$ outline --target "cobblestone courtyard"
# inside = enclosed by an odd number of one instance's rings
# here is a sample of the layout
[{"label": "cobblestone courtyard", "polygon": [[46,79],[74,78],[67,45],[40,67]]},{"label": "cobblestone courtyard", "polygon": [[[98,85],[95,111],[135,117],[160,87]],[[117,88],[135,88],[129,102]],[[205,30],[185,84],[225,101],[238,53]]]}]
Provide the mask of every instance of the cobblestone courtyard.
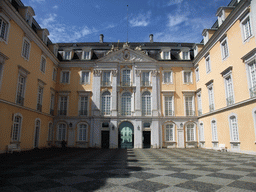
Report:
[{"label": "cobblestone courtyard", "polygon": [[11,191],[15,192],[26,191],[38,191],[42,192],[65,191],[72,191],[76,192],[83,191],[100,191],[104,192],[137,191],[180,191],[184,192],[193,191],[243,192],[256,191],[256,156],[252,155],[222,152],[200,149],[104,149],[67,149],[63,151],[55,149],[53,150],[27,152],[19,154],[1,154],[0,177],[0,192]]}]

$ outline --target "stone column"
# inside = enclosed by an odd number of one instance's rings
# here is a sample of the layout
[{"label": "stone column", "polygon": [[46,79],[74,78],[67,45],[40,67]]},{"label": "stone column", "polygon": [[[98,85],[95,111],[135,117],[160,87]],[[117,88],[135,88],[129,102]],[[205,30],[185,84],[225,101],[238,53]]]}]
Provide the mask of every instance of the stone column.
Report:
[{"label": "stone column", "polygon": [[93,84],[92,88],[93,86],[92,93],[92,115],[95,116],[100,116],[100,98],[101,100],[100,96],[101,92],[100,94],[101,78],[101,72],[103,71],[99,70],[94,70],[93,75]]},{"label": "stone column", "polygon": [[112,70],[112,116],[117,116],[117,70]]},{"label": "stone column", "polygon": [[152,113],[154,114],[151,114],[155,117],[159,115],[158,96],[158,73],[160,73],[156,70],[153,70],[152,73]]},{"label": "stone column", "polygon": [[135,101],[135,116],[141,116],[141,79],[140,81],[141,72],[140,70],[136,70],[135,84],[136,86]]}]

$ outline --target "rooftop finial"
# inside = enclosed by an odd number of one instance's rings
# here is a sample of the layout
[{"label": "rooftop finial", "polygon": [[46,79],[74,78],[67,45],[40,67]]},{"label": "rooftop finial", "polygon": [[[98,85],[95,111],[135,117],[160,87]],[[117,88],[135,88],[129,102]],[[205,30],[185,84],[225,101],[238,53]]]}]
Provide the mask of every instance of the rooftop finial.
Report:
[{"label": "rooftop finial", "polygon": [[128,4],[127,7],[127,41],[126,41],[128,44]]}]

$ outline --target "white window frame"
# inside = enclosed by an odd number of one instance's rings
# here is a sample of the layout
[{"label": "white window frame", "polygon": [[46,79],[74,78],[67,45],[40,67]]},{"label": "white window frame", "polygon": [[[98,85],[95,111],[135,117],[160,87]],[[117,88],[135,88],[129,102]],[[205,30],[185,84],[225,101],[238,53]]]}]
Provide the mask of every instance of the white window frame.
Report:
[{"label": "white window frame", "polygon": [[256,142],[256,106],[252,111],[253,120],[254,124],[255,136],[255,144]]},{"label": "white window frame", "polygon": [[[132,94],[129,92],[127,90],[127,92],[123,92],[121,95],[121,115],[124,116],[131,116],[132,112]],[[128,103],[128,100],[127,100],[130,96],[130,103]],[[129,93],[129,97],[128,94],[128,93]]]},{"label": "white window frame", "polygon": [[212,142],[216,142],[214,143],[218,142],[218,134],[217,123],[216,119],[212,119],[211,122],[212,137]]},{"label": "white window frame", "polygon": [[[24,37],[23,40],[22,48],[21,55],[25,60],[29,61],[30,54],[31,46],[30,40],[28,38]],[[24,46],[25,46],[26,43],[28,46],[27,50]]]},{"label": "white window frame", "polygon": [[[190,51],[183,51],[182,54],[182,59],[185,60],[190,60]],[[187,58],[186,56],[187,53]]]},{"label": "white window frame", "polygon": [[[184,70],[182,71],[183,77],[183,84],[193,84],[193,74],[191,70]],[[186,78],[186,79],[188,82],[185,81],[185,74],[188,74],[186,73],[190,73],[190,78]]]},{"label": "white window frame", "polygon": [[165,60],[170,60],[171,58],[171,51],[169,50],[163,50],[162,53],[162,59]]},{"label": "white window frame", "polygon": [[[79,124],[78,122],[77,129],[77,141],[82,142],[88,142],[88,124],[84,122],[80,122]],[[80,139],[81,129],[85,129],[85,136],[84,138],[82,133],[82,139]],[[81,128],[81,125],[86,125],[86,127],[85,128]]]},{"label": "white window frame", "polygon": [[[248,81],[249,93],[251,98],[254,97],[256,97],[256,58],[255,56],[249,59],[245,62],[246,64],[247,73]],[[252,66],[250,65],[254,66],[253,72],[252,70],[250,66]],[[255,77],[255,81],[254,79]]]},{"label": "white window frame", "polygon": [[[111,71],[103,71],[102,74],[102,78],[101,85],[103,86],[107,86],[105,87],[111,86]],[[106,75],[106,74],[109,74],[109,80]],[[108,80],[110,81],[107,81]]]},{"label": "white window frame", "polygon": [[[42,107],[43,97],[43,93],[44,87],[40,85],[38,87],[37,102],[37,108],[36,106],[37,111],[43,112],[42,111]],[[38,110],[38,105],[41,105],[41,110]]]},{"label": "white window frame", "polygon": [[[172,93],[165,93],[167,94],[163,94],[163,98],[164,96],[163,100],[164,104],[163,102],[164,110],[164,115],[167,116],[173,116],[175,115],[174,110],[174,94]],[[168,103],[168,109],[166,109],[166,101],[167,103],[166,98],[168,98],[166,97],[171,98],[171,114],[168,112],[167,114],[166,111],[170,111],[169,109],[170,105],[169,104],[169,100]]]},{"label": "white window frame", "polygon": [[[233,114],[230,114],[228,118],[229,122],[230,132],[230,142],[239,142],[239,132],[238,123],[238,119],[236,114],[232,113]],[[235,135],[234,137],[234,131],[231,119],[233,119],[234,116],[236,123],[235,121],[236,125],[236,130],[235,130],[237,133],[236,137]]]},{"label": "white window frame", "polygon": [[[234,87],[232,75],[232,71],[229,71],[227,74],[223,75],[225,85],[226,101],[227,106],[231,105],[235,103],[234,91]],[[228,80],[228,79],[230,79],[230,83]],[[230,87],[231,85],[231,91],[230,89],[229,91]],[[230,86],[229,83],[231,84]]]},{"label": "white window frame", "polygon": [[[175,142],[175,124],[173,123],[166,123],[164,127],[165,127],[165,142]],[[172,130],[172,139],[171,137],[171,133],[170,135],[171,131],[170,130]],[[167,127],[168,125],[171,126],[172,124],[172,127]],[[169,130],[168,132],[167,129],[169,129]],[[168,135],[166,134],[169,133]],[[168,141],[167,139],[168,136]]]},{"label": "white window frame", "polygon": [[222,60],[226,60],[229,56],[229,51],[228,40],[226,36],[220,43],[221,49]]},{"label": "white window frame", "polygon": [[198,65],[195,70],[196,78],[196,82],[198,82],[200,80],[199,67]]},{"label": "white window frame", "polygon": [[[141,74],[141,86],[151,86],[151,72],[149,71],[142,71]],[[148,77],[146,77],[146,74],[148,74]],[[148,78],[148,81],[145,80]]]},{"label": "white window frame", "polygon": [[206,71],[207,74],[211,72],[211,66],[210,55],[208,55],[205,57]]},{"label": "white window frame", "polygon": [[54,110],[55,102],[55,93],[51,92],[50,99],[50,113],[51,115],[51,110],[55,111]]},{"label": "white window frame", "polygon": [[[78,106],[79,111],[79,113],[78,111],[79,116],[88,116],[89,114],[89,95],[87,95],[81,94],[83,95],[79,95],[79,108]],[[83,105],[85,105],[87,106],[82,109],[82,104],[82,100],[84,103]],[[83,101],[82,98],[86,98],[88,98]]]},{"label": "white window frame", "polygon": [[[22,68],[19,68],[19,72],[17,82],[16,94],[15,103],[23,106],[24,104],[25,96],[26,86],[27,76],[29,73],[29,72]],[[19,79],[20,77],[24,78],[23,89],[23,90],[20,94],[20,86]],[[18,96],[21,96],[23,99],[23,103],[19,103],[17,102]]]},{"label": "white window frame", "polygon": [[150,116],[152,113],[152,98],[151,94],[152,95],[150,91],[144,91],[142,94],[142,99],[141,97],[142,104],[142,108],[141,106],[142,111],[142,115],[145,116]]},{"label": "white window frame", "polygon": [[[188,142],[192,142],[196,141],[196,128],[194,123],[190,122],[191,123],[187,123],[185,127],[186,129],[186,141]],[[188,125],[193,125],[193,130],[193,135],[190,131],[190,139],[188,136],[189,134],[188,134]],[[193,138],[191,138],[192,135]],[[192,128],[189,128],[190,129],[192,129]]]},{"label": "white window frame", "polygon": [[[9,23],[10,19],[8,17],[1,13],[0,14],[0,19],[2,19],[1,23],[0,24],[1,25],[0,30],[0,42],[3,41],[7,44],[8,42],[9,33],[10,25],[10,21]],[[2,23],[5,22],[7,27],[6,26],[3,30],[2,26],[3,27]],[[4,33],[3,31],[4,29]],[[3,37],[2,35],[3,33]]]},{"label": "white window frame", "polygon": [[71,60],[71,56],[72,52],[71,50],[68,50],[64,51],[63,57],[64,55],[64,60]]},{"label": "white window frame", "polygon": [[56,67],[53,67],[52,80],[55,81],[56,81],[57,77],[57,71]]},{"label": "white window frame", "polygon": [[51,122],[49,122],[48,125],[48,136],[47,141],[53,141],[54,135],[53,123]]},{"label": "white window frame", "polygon": [[[23,117],[20,113],[16,113],[15,115],[14,113],[13,119],[12,130],[12,134],[11,141],[14,142],[19,142],[21,137],[21,133],[22,125]],[[16,116],[19,116],[20,117],[20,121],[18,125],[17,134],[18,135],[14,137],[15,132],[16,132],[15,128],[14,128],[16,123],[15,120]]]},{"label": "white window frame", "polygon": [[[38,136],[38,146],[40,141],[40,135],[41,125],[41,121],[38,117],[37,119],[36,117],[35,122],[34,137],[33,146],[35,147],[39,147],[35,145],[35,137],[36,139],[37,127],[39,129]],[[39,124],[36,123],[39,122]]]},{"label": "white window frame", "polygon": [[[197,93],[197,104],[198,116],[202,115],[202,96],[201,91]],[[201,111],[201,115],[200,113]]]},{"label": "white window frame", "polygon": [[[90,71],[88,70],[81,70],[80,73],[80,84],[87,85],[85,84],[90,84]],[[83,82],[83,73],[87,74],[88,72],[88,78],[86,78],[86,74]]]},{"label": "white window frame", "polygon": [[[167,70],[163,71],[163,84],[173,84],[173,72],[170,70]],[[168,75],[168,77],[166,80],[166,75]],[[169,81],[166,81],[167,80]]]},{"label": "white window frame", "polygon": [[211,84],[207,86],[208,92],[209,106],[209,112],[211,112],[215,110],[215,106],[214,95],[213,83],[211,83]]},{"label": "white window frame", "polygon": [[[91,54],[92,56],[91,50],[84,50],[82,53],[82,60],[90,60],[91,58]],[[88,56],[87,54],[88,52]]]},{"label": "white window frame", "polygon": [[203,122],[199,122],[199,140],[200,142],[204,142],[205,141],[204,134],[204,123]]},{"label": "white window frame", "polygon": [[[129,68],[125,68],[121,70],[121,79],[122,81],[121,82],[122,86],[129,86],[127,87],[131,86],[132,82],[132,77],[131,72],[133,71]],[[128,75],[126,74],[125,76],[124,71],[130,71],[130,74]],[[128,81],[129,80],[131,81]]]},{"label": "white window frame", "polygon": [[[67,70],[62,70],[61,72],[60,79],[60,83],[66,84],[70,84],[70,81],[71,71]],[[66,82],[66,79],[64,83],[63,80],[63,73],[68,73],[68,82]]]},{"label": "white window frame", "polygon": [[[242,37],[244,43],[248,42],[254,35],[253,34],[253,29],[251,19],[251,15],[249,12],[247,15],[243,17],[244,18],[240,21],[240,25]],[[249,26],[250,27],[248,27],[250,31],[250,33],[248,37],[246,37],[246,31],[247,31],[246,29],[247,25],[246,25],[248,22]]]},{"label": "white window frame", "polygon": [[[184,96],[184,112],[185,116],[195,116],[195,106],[194,97],[194,93],[184,93],[183,98]],[[187,109],[186,101],[186,97],[191,97],[192,99],[191,108],[192,106],[191,110],[189,109]],[[188,110],[188,114],[187,112]]]},{"label": "white window frame", "polygon": [[46,66],[47,62],[46,57],[42,55],[41,58],[40,67],[40,71],[44,73],[45,73],[46,69]]},{"label": "white window frame", "polygon": [[59,111],[65,111],[65,103],[62,104],[62,100],[61,99],[62,97],[66,97],[67,98],[66,101],[67,102],[66,105],[66,115],[65,113],[64,116],[68,116],[68,108],[69,100],[69,96],[65,94],[62,95],[59,95],[58,106],[58,115],[62,115],[60,116],[64,115],[59,113],[61,112]]},{"label": "white window frame", "polygon": [[1,93],[2,82],[3,84],[3,79],[4,69],[5,61],[9,59],[9,58],[4,55],[5,54],[0,54],[0,91]]},{"label": "white window frame", "polygon": [[111,92],[109,91],[104,91],[101,95],[101,111],[102,115],[107,116],[111,115]]},{"label": "white window frame", "polygon": [[[67,135],[67,124],[63,122],[61,122],[57,124],[57,129],[56,140],[59,141],[64,141],[62,140],[66,141]],[[64,139],[63,136],[63,132],[61,135],[60,130],[61,132],[65,129]],[[60,129],[60,125],[65,125],[65,127],[61,127]]]}]

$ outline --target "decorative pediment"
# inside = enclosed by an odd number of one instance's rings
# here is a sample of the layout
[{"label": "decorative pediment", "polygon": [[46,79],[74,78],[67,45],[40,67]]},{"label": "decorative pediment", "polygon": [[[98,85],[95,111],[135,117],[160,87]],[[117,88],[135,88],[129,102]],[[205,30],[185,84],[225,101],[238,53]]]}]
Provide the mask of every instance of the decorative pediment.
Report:
[{"label": "decorative pediment", "polygon": [[113,52],[110,53],[106,56],[98,60],[98,62],[119,62],[123,63],[138,62],[155,62],[157,61],[152,58],[151,58],[143,53],[142,51],[138,50],[133,50],[127,47],[125,47],[120,50]]}]

